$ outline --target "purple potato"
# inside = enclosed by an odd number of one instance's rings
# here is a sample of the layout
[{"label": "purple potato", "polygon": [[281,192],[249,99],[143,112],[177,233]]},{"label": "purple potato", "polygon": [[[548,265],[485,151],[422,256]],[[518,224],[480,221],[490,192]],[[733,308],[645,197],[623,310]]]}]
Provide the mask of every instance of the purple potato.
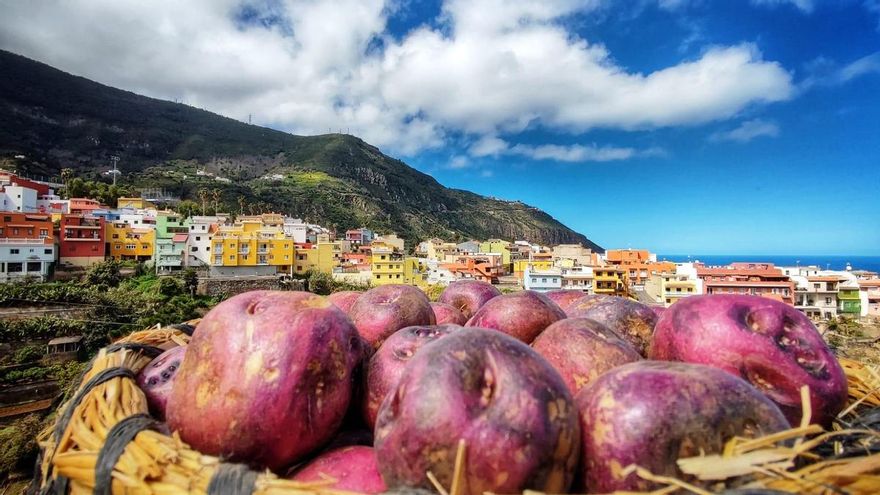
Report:
[{"label": "purple potato", "polygon": [[168,398],[170,396],[174,379],[184,357],[187,345],[170,348],[151,361],[138,373],[136,381],[139,387],[145,394],[150,411],[157,419],[164,420]]},{"label": "purple potato", "polygon": [[415,325],[434,325],[436,320],[428,298],[422,291],[412,285],[391,284],[377,287],[366,292],[353,304],[349,312],[349,316],[354,323],[360,335],[376,350],[384,340],[399,329]]},{"label": "purple potato", "polygon": [[412,326],[397,331],[388,338],[370,359],[367,367],[365,400],[363,401],[364,419],[369,428],[374,429],[379,408],[386,395],[393,389],[402,375],[406,366],[419,349],[423,346],[463,328],[457,325],[448,324],[432,326]]},{"label": "purple potato", "polygon": [[451,283],[440,295],[438,302],[448,304],[460,310],[466,319],[470,319],[474,313],[490,300],[502,294],[495,286],[485,282],[474,280],[460,280]]},{"label": "purple potato", "polygon": [[427,471],[432,472],[443,486],[451,486],[459,440],[464,440],[466,447],[462,493],[476,495],[488,491],[496,493],[520,493],[526,488],[555,494],[567,490],[572,480],[579,453],[579,430],[577,412],[570,394],[556,371],[530,347],[509,336],[489,329],[465,328],[425,346],[413,357],[396,387],[382,402],[375,432],[375,446],[380,470],[390,489],[405,486],[430,488]]},{"label": "purple potato", "polygon": [[326,296],[328,300],[344,312],[349,313],[351,307],[363,293],[359,291],[339,291]]},{"label": "purple potato", "polygon": [[720,453],[726,442],[734,436],[756,437],[786,429],[788,424],[784,416],[774,403],[745,381],[715,368],[700,365],[653,361],[642,361],[624,365],[607,372],[578,393],[576,399],[581,421],[583,450],[582,473],[588,493],[605,493],[617,491],[649,491],[661,487],[634,474],[623,475],[622,470],[633,464],[646,468],[655,475],[675,477],[700,485],[698,480],[686,479],[675,462],[680,458]]},{"label": "purple potato", "polygon": [[605,325],[630,343],[642,356],[646,356],[652,338],[653,330],[657,320],[657,315],[648,306],[626,298],[614,296],[594,296],[580,300],[570,305],[567,313],[569,317],[580,317],[592,319]]},{"label": "purple potato", "polygon": [[202,320],[187,349],[187,355],[176,376],[167,408],[168,425],[187,443],[200,452],[239,462],[279,469],[301,459],[333,436],[339,427],[349,405],[353,387],[353,372],[362,356],[362,342],[348,317],[323,297],[303,292],[273,291],[252,291],[235,296],[215,306]]},{"label": "purple potato", "polygon": [[497,330],[512,336],[526,343],[530,343],[549,325],[565,318],[565,313],[554,303],[542,294],[532,291],[521,291],[514,293],[500,296],[492,299],[477,311],[471,319],[467,322],[466,326],[471,327],[489,328]]},{"label": "purple potato", "polygon": [[626,341],[602,324],[586,318],[569,318],[554,323],[548,327],[532,342],[531,346],[557,370],[572,394],[576,395],[578,391],[607,371],[627,363],[638,361],[642,359],[638,352]]},{"label": "purple potato", "polygon": [[741,295],[706,295],[689,297],[673,304],[663,315],[657,325],[650,354],[653,359],[699,363],[719,368],[748,381],[775,402],[794,426],[800,423],[802,412],[800,389],[803,385],[809,386],[813,423],[829,426],[831,421],[846,404],[848,389],[846,377],[839,363],[809,318],[791,306],[765,297]]},{"label": "purple potato", "polygon": [[464,325],[467,321],[463,313],[458,309],[448,304],[443,303],[431,302],[431,306],[434,313],[437,325],[446,324]]}]

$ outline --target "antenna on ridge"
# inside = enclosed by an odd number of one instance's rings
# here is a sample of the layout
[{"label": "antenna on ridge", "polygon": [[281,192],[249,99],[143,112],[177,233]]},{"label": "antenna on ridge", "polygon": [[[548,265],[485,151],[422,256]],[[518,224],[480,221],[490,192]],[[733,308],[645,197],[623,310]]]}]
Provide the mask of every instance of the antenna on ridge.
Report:
[{"label": "antenna on ridge", "polygon": [[119,161],[119,157],[114,155],[114,156],[109,157],[113,165],[113,170],[110,172],[113,176],[113,185],[116,185],[117,179],[117,175],[122,172],[120,172],[117,168],[117,162]]}]

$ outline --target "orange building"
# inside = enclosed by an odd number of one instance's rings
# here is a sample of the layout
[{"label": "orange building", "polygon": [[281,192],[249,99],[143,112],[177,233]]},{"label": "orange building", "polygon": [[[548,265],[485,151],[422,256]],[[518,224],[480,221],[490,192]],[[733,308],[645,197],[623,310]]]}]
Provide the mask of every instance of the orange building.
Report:
[{"label": "orange building", "polygon": [[55,249],[51,216],[46,214],[1,212],[0,217],[0,282],[22,277],[34,277],[43,280],[49,275],[52,265],[55,261]]},{"label": "orange building", "polygon": [[727,267],[709,267],[699,264],[695,265],[698,277],[703,280],[704,294],[745,294],[765,296],[780,299],[787,304],[794,305],[795,283],[778,268],[768,263],[756,264],[734,263]]},{"label": "orange building", "polygon": [[630,286],[644,286],[653,274],[675,272],[675,263],[663,261],[657,262],[650,252],[646,250],[623,249],[625,250],[610,250],[606,251],[606,260],[608,264],[622,268]]},{"label": "orange building", "polygon": [[445,269],[452,273],[456,278],[478,280],[494,284],[499,282],[499,278],[504,272],[504,268],[502,262],[502,258],[500,253],[483,253],[485,254],[463,255],[457,256],[454,263],[440,263],[440,268]]}]

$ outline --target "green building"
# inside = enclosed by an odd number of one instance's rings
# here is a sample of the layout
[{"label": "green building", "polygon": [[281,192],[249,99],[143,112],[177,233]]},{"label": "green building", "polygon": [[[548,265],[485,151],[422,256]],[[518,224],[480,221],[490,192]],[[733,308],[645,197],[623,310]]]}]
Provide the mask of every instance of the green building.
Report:
[{"label": "green building", "polygon": [[839,306],[838,311],[840,315],[856,318],[860,317],[861,311],[860,293],[858,287],[851,287],[839,286],[838,301]]},{"label": "green building", "polygon": [[185,264],[187,243],[190,220],[184,219],[177,213],[169,211],[159,211],[156,217],[156,237],[154,258],[157,272],[169,272],[182,269]]}]

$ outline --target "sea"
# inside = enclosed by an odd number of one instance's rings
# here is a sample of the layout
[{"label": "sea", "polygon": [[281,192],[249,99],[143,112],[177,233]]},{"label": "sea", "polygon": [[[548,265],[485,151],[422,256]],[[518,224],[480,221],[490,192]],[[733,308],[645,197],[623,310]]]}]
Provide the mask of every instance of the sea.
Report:
[{"label": "sea", "polygon": [[657,261],[690,262],[699,261],[709,266],[720,266],[727,265],[733,262],[765,262],[772,263],[778,266],[804,266],[813,265],[825,270],[845,270],[848,264],[855,270],[866,270],[880,273],[880,256],[813,255],[707,255],[657,254]]}]

